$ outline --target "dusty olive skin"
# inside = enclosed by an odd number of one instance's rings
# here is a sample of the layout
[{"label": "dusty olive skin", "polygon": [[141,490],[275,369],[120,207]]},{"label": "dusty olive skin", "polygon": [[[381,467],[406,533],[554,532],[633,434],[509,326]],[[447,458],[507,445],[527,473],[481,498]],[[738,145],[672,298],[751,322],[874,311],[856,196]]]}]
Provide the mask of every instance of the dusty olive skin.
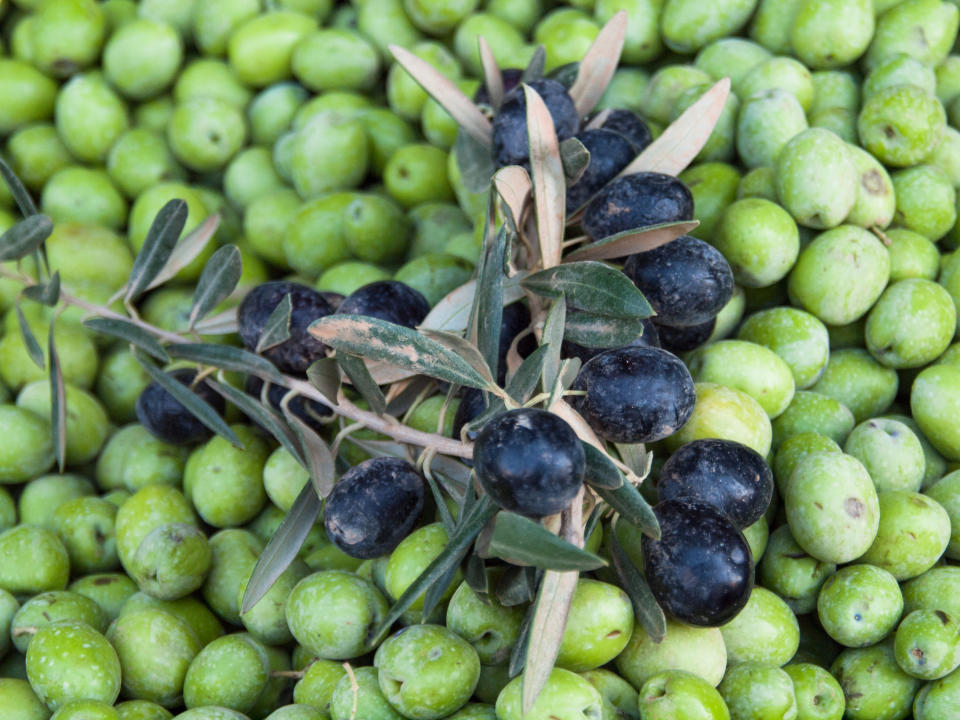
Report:
[{"label": "dusty olive skin", "polygon": [[607,184],[589,203],[584,212],[582,224],[587,233],[598,239],[627,230],[655,224],[693,219],[693,198],[689,189],[677,178],[659,173],[642,172],[625,176]]},{"label": "dusty olive skin", "polygon": [[[522,88],[516,88],[507,96],[494,118],[493,127],[493,151],[499,166],[515,164],[526,165],[529,161],[529,148],[527,134],[526,109],[526,97]],[[555,80],[545,79],[529,83],[530,87],[540,95],[553,119],[558,139],[562,140],[574,135],[579,124],[576,109],[565,87]]]}]

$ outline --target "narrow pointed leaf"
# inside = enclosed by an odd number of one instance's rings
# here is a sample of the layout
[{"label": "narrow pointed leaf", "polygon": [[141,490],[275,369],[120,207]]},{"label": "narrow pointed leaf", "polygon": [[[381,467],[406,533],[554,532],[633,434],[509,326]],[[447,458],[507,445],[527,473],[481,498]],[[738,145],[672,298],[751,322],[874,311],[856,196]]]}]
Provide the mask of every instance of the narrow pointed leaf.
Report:
[{"label": "narrow pointed leaf", "polygon": [[536,603],[536,608],[530,626],[522,684],[522,710],[524,714],[530,711],[552,672],[559,650],[577,583],[579,572],[558,572],[550,570],[544,573]]},{"label": "narrow pointed leaf", "polygon": [[494,519],[492,532],[479,549],[481,557],[497,557],[517,565],[529,565],[552,570],[594,570],[607,564],[602,558],[593,553],[578,547],[551,532],[538,522],[508,511],[501,511]]},{"label": "narrow pointed leaf", "polygon": [[544,358],[542,371],[543,387],[546,391],[550,391],[554,386],[560,370],[560,355],[566,317],[566,303],[565,296],[561,293],[560,297],[555,301],[547,315],[541,337],[541,345],[548,347]]},{"label": "narrow pointed leaf", "polygon": [[395,45],[390,45],[389,49],[397,63],[407,71],[413,79],[449,113],[461,128],[487,147],[491,144],[492,129],[490,122],[465,94],[448,78],[443,75],[431,65],[411,52]]},{"label": "narrow pointed leaf", "polygon": [[238,307],[233,307],[215,315],[198,321],[194,328],[198,333],[206,335],[220,335],[237,333],[239,328],[237,319]]},{"label": "narrow pointed leaf", "polygon": [[561,398],[551,402],[550,410],[565,420],[571,427],[581,440],[599,449],[603,449],[604,446],[592,429],[580,414],[567,402]]},{"label": "narrow pointed leaf", "polygon": [[515,230],[522,223],[523,211],[532,189],[532,185],[529,174],[522,166],[507,166],[497,171],[493,178],[494,187],[502,199],[509,213],[509,220]]},{"label": "narrow pointed leaf", "polygon": [[165,204],[154,218],[143,245],[135,258],[127,285],[126,299],[132,301],[139,297],[150,285],[167,264],[185,226],[188,210],[186,202],[180,199],[174,199]]},{"label": "narrow pointed leaf", "polygon": [[266,430],[309,472],[306,461],[302,454],[298,439],[294,432],[280,415],[243,391],[227,383],[207,379],[208,384],[226,400],[234,405],[251,420]]},{"label": "narrow pointed leaf", "polygon": [[197,283],[194,293],[192,306],[189,318],[188,328],[193,329],[197,321],[211,311],[231,294],[237,286],[242,272],[242,256],[236,245],[226,245],[215,251],[207,263]]},{"label": "narrow pointed leaf", "polygon": [[536,597],[539,576],[542,571],[534,567],[507,566],[507,567],[496,587],[495,594],[498,601],[505,606],[512,607],[530,602]]},{"label": "narrow pointed leaf", "polygon": [[34,214],[21,220],[5,231],[0,237],[0,261],[18,260],[25,257],[40,248],[42,244],[50,235],[53,229],[53,224],[50,218],[45,215]]},{"label": "narrow pointed leaf", "polygon": [[622,232],[573,250],[564,257],[564,262],[617,259],[637,253],[650,251],[692,231],[699,225],[699,221],[694,220],[664,224]]},{"label": "narrow pointed leaf", "polygon": [[730,78],[723,78],[688,108],[672,123],[620,173],[620,177],[643,171],[651,171],[677,176],[695,158],[709,138],[724,107],[730,91]]},{"label": "narrow pointed leaf", "polygon": [[312,484],[306,484],[299,494],[290,510],[261,553],[243,595],[241,606],[241,613],[245,613],[254,607],[297,556],[308,535],[313,528],[322,507],[322,502],[316,493]]},{"label": "narrow pointed leaf", "polygon": [[204,425],[218,435],[226,439],[238,448],[242,448],[243,444],[225,421],[213,407],[194,392],[190,388],[159,368],[150,360],[135,350],[134,356],[150,377],[162,387],[179,402]]},{"label": "narrow pointed leaf", "polygon": [[491,105],[494,111],[499,110],[504,94],[504,88],[502,74],[498,66],[492,50],[486,39],[482,36],[477,37],[480,58],[483,70],[484,83],[491,101]]},{"label": "narrow pointed leaf", "polygon": [[666,634],[666,619],[663,611],[658,604],[645,580],[619,542],[614,524],[613,532],[609,533],[610,538],[611,558],[613,567],[621,581],[621,585],[629,596],[637,619],[648,635],[657,643],[661,642]]},{"label": "narrow pointed leaf", "polygon": [[589,164],[590,160],[590,154],[586,147],[579,139],[573,137],[565,140],[560,143],[560,151],[562,164],[565,177],[568,185],[572,185],[578,181]]},{"label": "narrow pointed leaf", "polygon": [[541,344],[525,359],[516,372],[507,382],[506,391],[517,403],[524,403],[531,397],[542,374],[544,365],[548,358],[549,344]]},{"label": "narrow pointed leaf", "polygon": [[424,600],[421,612],[421,622],[424,623],[428,622],[430,616],[443,600],[447,590],[455,578],[456,574],[460,568],[458,563],[447,568],[446,572],[442,575],[431,585],[427,589],[424,595]]},{"label": "narrow pointed leaf", "polygon": [[24,296],[34,301],[49,307],[55,306],[59,300],[61,285],[59,271],[55,271],[48,282],[26,287],[23,291]]},{"label": "narrow pointed leaf", "polygon": [[311,325],[309,331],[314,337],[336,349],[370,359],[386,361],[403,368],[451,382],[481,389],[488,388],[491,382],[456,353],[420,332],[375,318],[347,314],[341,315],[337,314],[322,318]]},{"label": "narrow pointed leaf", "polygon": [[442,551],[427,567],[392,606],[369,643],[370,648],[378,646],[391,627],[413,603],[416,599],[425,593],[430,586],[446,575],[450,568],[458,566],[473,541],[496,511],[496,507],[488,496],[483,496],[474,504]]},{"label": "narrow pointed leaf", "polygon": [[596,129],[600,129],[614,109],[610,108],[605,108],[592,116],[589,122],[588,122],[583,126],[583,130]]},{"label": "narrow pointed leaf", "polygon": [[321,358],[309,366],[307,370],[307,377],[311,384],[332,404],[336,404],[341,384],[341,371],[336,358]]},{"label": "narrow pointed leaf", "polygon": [[28,191],[9,165],[0,157],[0,178],[7,185],[14,200],[25,218],[38,214],[38,210],[33,200]]},{"label": "narrow pointed leaf", "polygon": [[219,213],[214,213],[206,218],[202,223],[182,238],[176,245],[162,269],[147,287],[148,290],[156,288],[171,279],[198,256],[213,237],[218,227],[221,217]]},{"label": "narrow pointed leaf", "polygon": [[522,283],[525,288],[542,296],[554,298],[564,295],[569,306],[589,313],[628,318],[642,318],[651,316],[654,311],[641,292],[625,274],[607,264],[595,261],[584,261],[551,267],[529,276]]},{"label": "narrow pointed leaf", "polygon": [[[508,677],[512,679],[521,673],[526,663],[531,623],[536,612],[536,605],[531,605],[525,614],[508,664]],[[535,597],[537,588],[533,588],[530,599],[531,602]]]},{"label": "narrow pointed leaf", "polygon": [[284,380],[283,376],[271,362],[265,358],[238,347],[220,344],[206,343],[176,343],[169,346],[168,353],[171,357],[185,359],[205,365],[210,365],[225,370],[255,375],[266,381],[282,384]]},{"label": "narrow pointed leaf", "polygon": [[600,486],[594,487],[595,492],[627,521],[635,525],[646,535],[654,539],[660,539],[660,530],[659,523],[650,505],[639,491],[631,482],[627,481],[615,490],[611,490]]},{"label": "narrow pointed leaf", "polygon": [[333,489],[335,480],[335,461],[330,449],[321,437],[301,419],[291,412],[286,404],[283,407],[285,418],[298,436],[302,450],[302,455],[306,460],[312,484],[317,496],[325,499]]},{"label": "narrow pointed leaf", "polygon": [[581,365],[581,360],[576,357],[563,359],[555,386],[552,390],[548,403],[548,408],[552,408],[556,401],[563,397],[563,393],[573,385],[579,372]]},{"label": "narrow pointed leaf", "polygon": [[[465,362],[481,377],[488,383],[488,387],[494,384],[493,375],[491,370],[477,346],[458,334],[441,331],[422,329],[421,332],[428,338],[454,353]],[[497,342],[499,342],[499,330],[498,328]]]},{"label": "narrow pointed leaf", "polygon": [[375,381],[361,358],[345,352],[337,354],[337,361],[353,386],[369,404],[372,411],[378,414],[383,414],[386,409],[386,401],[380,388]]},{"label": "narrow pointed leaf", "polygon": [[43,351],[32,330],[23,312],[19,302],[16,302],[15,307],[19,329],[26,349],[29,356],[36,366],[42,370],[45,368],[45,361]]},{"label": "narrow pointed leaf", "polygon": [[488,598],[492,590],[490,583],[490,578],[486,571],[485,562],[476,554],[474,553],[469,555],[465,564],[464,573],[464,579],[475,593],[483,599]]},{"label": "narrow pointed leaf", "polygon": [[[477,280],[471,280],[463,285],[453,290],[437,304],[433,308],[421,324],[419,328],[452,332],[464,332],[468,327],[474,300],[477,292]],[[524,294],[520,281],[524,275],[519,275],[504,279],[503,286],[503,304],[507,305],[523,298]]]},{"label": "narrow pointed leaf", "polygon": [[477,276],[478,286],[476,305],[476,341],[478,350],[492,376],[496,377],[498,372],[499,350],[503,311],[504,258],[506,245],[506,231],[502,227],[484,248],[482,262]]},{"label": "narrow pointed leaf", "polygon": [[527,66],[522,75],[522,81],[528,83],[537,80],[542,79],[544,75],[546,62],[546,50],[545,46],[541,44],[536,47]]},{"label": "narrow pointed leaf", "polygon": [[392,397],[387,397],[387,404],[386,413],[395,417],[399,417],[406,413],[421,397],[422,393],[426,392],[430,386],[436,385],[434,379],[424,376],[414,376],[403,384],[402,390],[396,391],[397,385],[391,387]]},{"label": "narrow pointed leaf", "polygon": [[622,473],[607,455],[589,443],[582,442],[586,457],[586,467],[585,480],[592,488],[602,488],[606,490],[616,490],[624,484],[624,477]]},{"label": "narrow pointed leaf", "polygon": [[292,311],[292,304],[291,297],[287,293],[270,314],[265,322],[264,328],[257,343],[256,352],[261,353],[282,343],[290,338],[290,327]]},{"label": "narrow pointed leaf", "polygon": [[119,318],[106,318],[94,317],[83,320],[83,325],[92,331],[123,340],[134,345],[163,363],[169,362],[169,357],[164,347],[158,342],[156,338],[144,329],[131,321]]},{"label": "narrow pointed leaf", "polygon": [[604,93],[618,65],[625,38],[628,20],[628,16],[626,10],[620,10],[605,24],[580,62],[576,80],[570,88],[569,93],[574,102],[579,116],[584,117],[593,109]]},{"label": "narrow pointed leaf", "polygon": [[616,443],[615,446],[622,462],[634,472],[639,478],[645,478],[649,471],[649,467],[652,460],[652,453],[647,453],[644,443],[638,443],[626,444]]},{"label": "narrow pointed leaf", "polygon": [[641,336],[644,328],[643,323],[643,318],[625,318],[581,312],[574,312],[568,314],[564,332],[564,338],[570,341],[589,348],[609,348],[622,347],[629,344]]},{"label": "narrow pointed leaf", "polygon": [[489,187],[491,179],[496,169],[489,144],[482,143],[467,132],[461,129],[454,144],[454,153],[465,188],[472,193],[478,193],[485,192]]},{"label": "narrow pointed leaf", "polygon": [[565,208],[565,184],[558,140],[552,118],[544,102],[537,92],[528,85],[524,85],[530,158],[533,180],[534,203],[537,217],[537,233],[543,266],[548,269],[561,261]]},{"label": "narrow pointed leaf", "polygon": [[443,496],[439,485],[431,472],[424,466],[423,476],[426,480],[442,523],[449,538],[455,531],[456,522],[451,513]]},{"label": "narrow pointed leaf", "polygon": [[54,340],[54,322],[51,322],[48,336],[49,373],[51,400],[51,422],[53,443],[59,471],[63,473],[66,463],[66,400],[64,380],[60,363]]}]

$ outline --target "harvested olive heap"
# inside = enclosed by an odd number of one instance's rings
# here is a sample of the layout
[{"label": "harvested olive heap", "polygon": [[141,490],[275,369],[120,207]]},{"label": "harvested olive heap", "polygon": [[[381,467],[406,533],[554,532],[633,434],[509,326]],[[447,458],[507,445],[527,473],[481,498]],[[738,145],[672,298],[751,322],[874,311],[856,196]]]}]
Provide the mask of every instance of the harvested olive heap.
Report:
[{"label": "harvested olive heap", "polygon": [[957,720],[960,695],[960,342],[954,343],[960,299],[960,58],[957,3],[941,0],[526,0],[17,0],[0,4],[0,597],[0,720]]}]

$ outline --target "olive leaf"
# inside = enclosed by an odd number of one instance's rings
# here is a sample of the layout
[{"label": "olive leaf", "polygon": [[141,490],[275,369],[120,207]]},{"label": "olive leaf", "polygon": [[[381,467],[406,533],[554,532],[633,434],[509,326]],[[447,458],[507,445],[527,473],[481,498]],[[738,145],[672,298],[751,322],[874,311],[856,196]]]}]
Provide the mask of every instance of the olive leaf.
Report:
[{"label": "olive leaf", "polygon": [[8,164],[0,156],[0,177],[7,185],[13,198],[18,206],[22,214],[26,218],[38,214],[38,210],[32,198],[26,188]]},{"label": "olive leaf", "polygon": [[52,232],[53,226],[52,220],[45,215],[33,214],[21,220],[5,231],[0,237],[0,261],[16,260],[27,256],[39,248]]},{"label": "olive leaf", "polygon": [[430,586],[446,576],[451,567],[457,567],[469,549],[470,545],[496,511],[497,507],[485,494],[470,508],[441,552],[395,602],[369,640],[368,646],[372,648],[378,646],[385,637],[391,627]]},{"label": "olive leaf", "polygon": [[544,390],[548,391],[554,387],[560,370],[562,340],[566,321],[566,300],[562,291],[560,295],[554,302],[547,315],[541,335],[541,345],[547,347],[542,365],[542,377]]},{"label": "olive leaf", "polygon": [[[451,351],[464,361],[481,377],[487,382],[486,389],[492,389],[496,387],[491,370],[477,346],[466,339],[457,334],[444,331],[439,331],[427,329],[421,329],[422,333],[428,338]],[[499,331],[495,341],[499,342]]]},{"label": "olive leaf", "polygon": [[509,378],[505,388],[508,394],[518,403],[525,403],[532,395],[544,369],[544,365],[548,358],[550,344],[541,344],[532,352],[524,360],[513,376]]},{"label": "olive leaf", "polygon": [[645,580],[622,547],[617,536],[615,519],[609,534],[609,543],[613,567],[633,606],[635,615],[643,628],[653,641],[658,643],[662,641],[666,634],[666,618]]},{"label": "olive leaf", "polygon": [[590,444],[581,441],[585,453],[586,463],[585,480],[593,488],[602,488],[606,490],[616,490],[624,484],[624,476],[607,454]]},{"label": "olive leaf", "polygon": [[95,332],[123,340],[136,346],[163,363],[169,362],[169,357],[164,347],[148,331],[129,320],[121,318],[111,318],[94,317],[83,320],[82,325]]},{"label": "olive leaf", "polygon": [[700,224],[698,220],[666,223],[648,227],[628,230],[607,237],[569,252],[564,258],[564,262],[591,260],[607,260],[620,258],[637,253],[650,251],[694,230]]},{"label": "olive leaf", "polygon": [[525,288],[544,297],[556,298],[563,294],[569,306],[589,313],[624,318],[643,318],[651,316],[654,311],[642,293],[624,273],[604,263],[593,261],[583,261],[550,267],[527,277],[521,282]]},{"label": "olive leaf", "polygon": [[529,153],[533,179],[533,193],[537,219],[537,233],[542,263],[546,269],[556,265],[561,261],[565,208],[565,190],[563,170],[558,140],[552,118],[544,102],[537,92],[528,85],[524,85],[523,90],[525,94]]},{"label": "olive leaf", "polygon": [[620,10],[603,26],[579,64],[576,80],[570,88],[569,93],[574,102],[579,117],[583,118],[593,109],[602,96],[610,82],[618,65],[625,39],[628,21],[628,13],[624,10]]},{"label": "olive leaf", "polygon": [[316,493],[312,484],[306,483],[283,520],[260,555],[243,594],[240,611],[243,615],[258,603],[297,556],[307,537],[313,528],[322,508],[322,502]]},{"label": "olive leaf", "polygon": [[594,114],[587,123],[583,126],[583,130],[596,129],[600,129],[613,111],[613,108],[606,108]]},{"label": "olive leaf", "polygon": [[522,82],[527,83],[543,78],[545,72],[546,60],[546,49],[544,45],[540,44],[535,49],[527,66],[524,70],[522,76]]},{"label": "olive leaf", "polygon": [[581,177],[590,163],[590,152],[578,138],[572,137],[561,142],[559,148],[563,170],[568,186],[576,183]]},{"label": "olive leaf", "polygon": [[483,75],[484,83],[494,111],[499,110],[504,94],[504,87],[502,75],[490,46],[486,39],[482,36],[478,36],[477,40]]},{"label": "olive leaf", "polygon": [[242,272],[242,258],[239,248],[235,245],[225,245],[214,252],[204,268],[195,288],[187,329],[194,329],[196,322],[212,310],[230,295],[238,285]]},{"label": "olive leaf", "polygon": [[552,408],[555,402],[563,397],[563,393],[574,383],[581,367],[581,359],[574,357],[562,360],[556,383],[550,390],[550,395],[547,404],[548,408]]},{"label": "olive leaf", "polygon": [[526,517],[507,511],[500,511],[478,540],[477,549],[481,557],[496,557],[516,565],[531,565],[547,570],[594,570],[607,564],[605,560],[591,552],[578,547],[551,532],[542,525]]},{"label": "olive leaf", "polygon": [[493,194],[491,193],[490,210],[488,214],[484,244],[477,274],[477,291],[471,323],[471,335],[475,340],[476,346],[492,377],[496,377],[498,370],[500,338],[503,312],[503,288],[506,245],[506,231],[504,227],[494,234],[493,227]]},{"label": "olive leaf", "polygon": [[[451,332],[464,332],[468,327],[474,302],[477,292],[477,282],[475,278],[460,286],[449,293],[435,305],[420,325],[421,329],[441,330]],[[514,276],[505,278],[503,282],[502,296],[504,306],[517,301],[524,297],[524,293],[520,283],[525,274],[520,272]]]},{"label": "olive leaf", "polygon": [[422,474],[426,480],[435,504],[436,508],[448,537],[454,533],[456,523],[444,498],[440,487],[426,463],[425,463]]},{"label": "olive leaf", "polygon": [[221,217],[219,213],[214,213],[206,218],[202,223],[192,230],[177,243],[164,266],[149,284],[146,289],[148,290],[156,288],[174,277],[184,268],[196,259],[213,236],[217,230]]},{"label": "olive leaf", "polygon": [[460,128],[486,147],[490,147],[492,130],[490,122],[486,117],[456,85],[427,62],[404,48],[392,44],[387,47],[399,65],[430,95],[450,114]]},{"label": "olive leaf", "polygon": [[23,292],[23,296],[49,307],[54,307],[59,302],[61,286],[59,271],[55,271],[48,282],[29,286],[24,288]]},{"label": "olive leaf", "polygon": [[53,443],[59,472],[63,473],[66,465],[66,443],[67,439],[66,420],[66,401],[64,380],[58,354],[55,346],[54,335],[55,318],[50,324],[48,337],[49,373],[51,405],[51,422]]},{"label": "olive leaf", "polygon": [[730,91],[730,78],[723,78],[716,83],[673,122],[618,175],[622,176],[647,171],[657,172],[676,176],[696,157],[709,138],[723,110]]},{"label": "olive leaf", "polygon": [[485,192],[496,169],[489,145],[484,144],[465,131],[459,130],[453,149],[456,160],[465,188],[472,193],[478,193]]},{"label": "olive leaf", "polygon": [[292,392],[287,394],[281,404],[281,408],[287,421],[298,436],[312,484],[317,496],[321,498],[326,498],[334,488],[335,474],[335,461],[330,449],[321,437],[300,418],[295,415],[289,408],[289,402],[296,395]]},{"label": "olive leaf", "polygon": [[264,429],[272,436],[309,472],[306,460],[303,456],[299,442],[294,432],[284,420],[275,412],[246,393],[226,382],[221,382],[208,379],[207,383],[215,391],[235,406],[251,420]]},{"label": "olive leaf", "polygon": [[592,313],[578,312],[573,312],[568,314],[564,331],[564,339],[589,348],[611,348],[622,347],[629,344],[641,336],[644,328],[643,318],[626,318],[598,315]]},{"label": "olive leaf", "polygon": [[238,319],[238,307],[232,307],[218,314],[198,321],[193,329],[202,335],[222,335],[237,333],[239,328]]},{"label": "olive leaf", "polygon": [[471,590],[480,597],[482,601],[489,604],[489,597],[492,590],[488,573],[483,559],[479,557],[475,552],[468,555],[464,568],[464,578]]},{"label": "olive leaf", "polygon": [[180,199],[173,199],[166,203],[156,215],[149,229],[143,245],[135,258],[127,284],[126,298],[128,302],[134,301],[144,292],[165,266],[185,226],[188,210],[186,202]]},{"label": "olive leaf", "polygon": [[545,687],[556,661],[579,576],[579,572],[561,572],[549,570],[544,573],[540,584],[526,648],[526,661],[524,665],[521,694],[523,715],[530,711],[541,691]]},{"label": "olive leaf", "polygon": [[502,168],[493,175],[493,184],[497,193],[502,199],[507,211],[506,217],[515,233],[523,221],[523,212],[532,189],[532,185],[529,174],[523,167],[513,165]]},{"label": "olive leaf", "polygon": [[352,385],[369,404],[371,410],[379,415],[383,414],[386,409],[386,401],[380,388],[371,375],[362,358],[345,352],[340,354],[338,351],[336,359],[340,367],[349,379]]},{"label": "olive leaf", "polygon": [[592,486],[595,492],[627,521],[635,525],[646,535],[654,539],[660,539],[660,530],[659,523],[650,505],[632,482],[625,481],[617,489],[611,489],[601,486]]},{"label": "olive leaf", "polygon": [[425,376],[414,376],[410,379],[390,387],[392,396],[388,399],[386,413],[395,417],[399,417],[406,413],[414,404],[420,401],[426,392],[437,384],[435,380]]},{"label": "olive leaf", "polygon": [[615,447],[622,461],[635,475],[641,479],[647,478],[652,464],[653,456],[653,452],[647,452],[644,443],[633,443],[627,444],[619,443],[615,443]]},{"label": "olive leaf", "polygon": [[375,318],[348,314],[334,314],[317,320],[309,327],[309,332],[319,340],[338,350],[370,359],[387,361],[402,368],[450,382],[481,389],[490,389],[491,380],[479,372],[459,354],[421,332]]},{"label": "olive leaf", "polygon": [[265,358],[238,347],[209,343],[174,343],[167,348],[167,352],[170,357],[186,359],[201,364],[213,366],[225,370],[245,373],[255,375],[267,381],[280,384],[284,381],[283,376],[271,362]]},{"label": "olive leaf", "polygon": [[15,309],[19,328],[27,353],[36,366],[42,370],[45,368],[45,361],[43,351],[32,330],[23,312],[19,301],[15,303]]},{"label": "olive leaf", "polygon": [[[531,623],[536,612],[536,605],[532,604],[527,610],[522,621],[519,632],[508,663],[508,677],[512,679],[521,673],[526,663]],[[533,600],[536,596],[538,586],[533,586],[528,602]]]},{"label": "olive leaf", "polygon": [[213,407],[187,386],[159,368],[148,358],[135,349],[133,355],[150,377],[165,390],[205,426],[213,432],[227,440],[236,447],[243,449],[243,444],[230,427]]},{"label": "olive leaf", "polygon": [[495,590],[496,599],[504,606],[511,607],[530,602],[535,598],[540,577],[542,573],[538,568],[531,566],[524,567],[512,566],[507,566]]},{"label": "olive leaf", "polygon": [[337,358],[321,358],[310,365],[306,372],[308,380],[331,404],[337,404],[338,396],[341,385],[341,373]]},{"label": "olive leaf", "polygon": [[266,319],[263,329],[257,343],[256,352],[260,353],[277,346],[288,340],[291,336],[290,327],[292,312],[292,302],[289,292],[277,305]]}]

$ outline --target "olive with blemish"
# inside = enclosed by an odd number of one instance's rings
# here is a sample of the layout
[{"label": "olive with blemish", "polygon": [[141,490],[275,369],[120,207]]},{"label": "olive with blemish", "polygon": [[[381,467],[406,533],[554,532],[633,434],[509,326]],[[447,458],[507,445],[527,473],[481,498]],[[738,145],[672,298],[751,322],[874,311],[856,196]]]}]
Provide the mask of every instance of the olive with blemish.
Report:
[{"label": "olive with blemish", "polygon": [[694,216],[694,203],[692,194],[688,187],[676,177],[656,172],[640,172],[621,177],[607,184],[586,206],[581,224],[586,233],[597,240],[625,231],[663,223],[692,220]]}]

